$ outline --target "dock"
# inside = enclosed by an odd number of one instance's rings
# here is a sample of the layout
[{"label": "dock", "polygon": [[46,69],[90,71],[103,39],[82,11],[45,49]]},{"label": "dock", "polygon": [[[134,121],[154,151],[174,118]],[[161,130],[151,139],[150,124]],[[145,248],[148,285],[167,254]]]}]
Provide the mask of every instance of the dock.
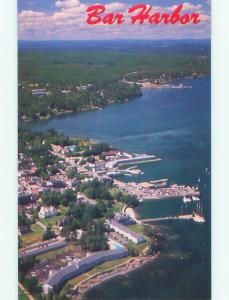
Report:
[{"label": "dock", "polygon": [[199,223],[203,223],[205,222],[205,218],[202,216],[196,213],[192,213],[194,214],[181,215],[177,216],[173,216],[157,218],[145,219],[137,220],[143,224],[149,224],[158,222],[162,221],[179,220],[193,220],[195,222]]}]

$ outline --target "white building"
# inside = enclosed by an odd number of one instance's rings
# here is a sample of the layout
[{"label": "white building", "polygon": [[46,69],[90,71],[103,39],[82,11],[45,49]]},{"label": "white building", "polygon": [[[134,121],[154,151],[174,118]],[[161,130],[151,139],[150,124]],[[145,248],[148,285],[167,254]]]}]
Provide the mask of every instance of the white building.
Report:
[{"label": "white building", "polygon": [[48,207],[44,207],[42,206],[38,214],[40,219],[43,219],[54,216],[57,214],[57,210],[52,206]]},{"label": "white building", "polygon": [[145,239],[143,236],[132,231],[126,226],[123,225],[119,223],[114,219],[110,219],[109,218],[108,223],[111,229],[112,229],[116,230],[114,231],[120,234],[137,244],[142,243],[146,240]]},{"label": "white building", "polygon": [[76,261],[69,265],[60,269],[52,274],[51,275],[46,281],[43,286],[43,290],[45,294],[47,294],[51,291],[54,290],[54,291],[59,287],[63,285],[64,283],[72,278],[84,273],[94,267],[98,265],[107,261],[118,259],[128,256],[128,249],[124,247],[121,247],[123,248],[104,251],[101,251],[86,257],[79,261]]}]

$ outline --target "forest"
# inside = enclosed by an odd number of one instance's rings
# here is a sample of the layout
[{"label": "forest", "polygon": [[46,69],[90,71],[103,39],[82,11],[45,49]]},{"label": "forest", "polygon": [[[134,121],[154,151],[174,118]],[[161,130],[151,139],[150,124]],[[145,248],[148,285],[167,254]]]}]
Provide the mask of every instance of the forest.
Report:
[{"label": "forest", "polygon": [[[76,112],[84,110],[102,107],[107,104],[124,101],[135,97],[141,95],[141,87],[135,83],[139,80],[147,79],[152,81],[163,76],[168,81],[178,78],[182,78],[190,76],[204,76],[210,74],[210,62],[209,49],[205,46],[189,46],[179,47],[177,52],[175,48],[165,50],[163,46],[154,48],[147,47],[143,52],[141,45],[137,46],[125,48],[104,47],[96,49],[98,47],[82,49],[80,47],[70,48],[49,48],[19,49],[18,62],[19,77],[18,81],[19,119],[35,119],[45,117],[49,117],[61,113],[71,111]],[[39,89],[45,89],[44,95],[36,94],[33,91]]]}]

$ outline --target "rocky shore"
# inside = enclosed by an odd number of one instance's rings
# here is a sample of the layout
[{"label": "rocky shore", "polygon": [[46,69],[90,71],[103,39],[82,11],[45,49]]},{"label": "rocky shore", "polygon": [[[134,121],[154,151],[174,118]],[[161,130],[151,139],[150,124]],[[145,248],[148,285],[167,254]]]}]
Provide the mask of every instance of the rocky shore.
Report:
[{"label": "rocky shore", "polygon": [[141,267],[147,263],[154,260],[158,257],[159,254],[157,254],[153,256],[146,256],[134,257],[132,258],[128,261],[120,265],[108,270],[104,271],[105,272],[95,274],[78,284],[74,289],[77,293],[71,297],[75,300],[80,300],[82,296],[86,292],[90,289],[110,279],[116,277],[114,276],[124,275]]}]

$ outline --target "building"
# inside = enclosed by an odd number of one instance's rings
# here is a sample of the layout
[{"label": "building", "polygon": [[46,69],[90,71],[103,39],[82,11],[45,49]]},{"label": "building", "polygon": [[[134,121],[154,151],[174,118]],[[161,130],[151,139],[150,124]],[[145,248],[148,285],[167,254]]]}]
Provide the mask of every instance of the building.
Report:
[{"label": "building", "polygon": [[52,206],[48,207],[44,207],[42,206],[38,214],[40,219],[43,219],[54,216],[57,214],[57,210]]},{"label": "building", "polygon": [[68,244],[63,240],[53,239],[55,240],[52,240],[36,244],[36,246],[34,243],[34,245],[27,248],[21,249],[19,253],[19,258],[22,258],[27,257],[33,255],[37,255],[48,252],[49,251],[61,248],[66,246]]},{"label": "building", "polygon": [[33,89],[32,91],[32,95],[35,96],[39,96],[48,95],[49,94],[46,89]]},{"label": "building", "polygon": [[115,220],[119,223],[121,223],[125,225],[134,224],[135,222],[130,216],[129,214],[123,213],[117,212],[119,213],[115,213]]},{"label": "building", "polygon": [[28,203],[31,202],[32,198],[32,193],[30,192],[19,191],[18,196],[18,203],[19,205],[23,205]]},{"label": "building", "polygon": [[151,189],[153,186],[153,184],[148,182],[142,182],[138,184],[138,186],[144,189]]},{"label": "building", "polygon": [[110,228],[127,238],[137,244],[142,243],[146,240],[145,239],[144,236],[141,235],[132,231],[126,226],[123,225],[119,223],[114,219],[110,219],[109,218],[108,223],[110,227]]},{"label": "building", "polygon": [[48,279],[43,286],[43,289],[44,293],[48,294],[48,292],[54,290],[59,287],[67,281],[76,276],[81,274],[98,265],[107,261],[118,259],[128,256],[128,252],[127,248],[123,247],[119,249],[110,250],[106,251],[101,251],[91,255],[77,262],[73,262],[73,263],[59,270],[51,275]]},{"label": "building", "polygon": [[59,145],[51,144],[51,145],[53,152],[57,153],[61,153],[63,151],[63,147]]},{"label": "building", "polygon": [[77,151],[77,149],[76,145],[69,145],[71,146],[66,146],[64,147],[64,151],[65,153],[69,153],[69,152],[73,153]]}]

